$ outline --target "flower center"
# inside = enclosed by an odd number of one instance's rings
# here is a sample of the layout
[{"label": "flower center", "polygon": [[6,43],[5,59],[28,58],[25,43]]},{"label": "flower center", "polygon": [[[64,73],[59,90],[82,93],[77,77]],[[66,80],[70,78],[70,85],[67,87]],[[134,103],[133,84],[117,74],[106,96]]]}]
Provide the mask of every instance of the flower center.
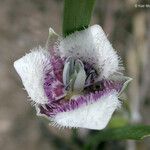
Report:
[{"label": "flower center", "polygon": [[[84,65],[82,61],[80,59],[76,59],[72,57],[68,57],[65,62],[65,63],[63,71],[63,82],[65,86],[67,93],[66,99],[68,99],[75,95],[81,94],[89,91],[90,90],[88,89],[93,90],[99,88],[100,90],[100,85],[95,85],[94,82],[97,75],[95,70],[90,67],[91,66]],[[87,87],[91,87],[89,88]],[[92,87],[92,89],[91,88]]]},{"label": "flower center", "polygon": [[65,86],[65,89],[70,92],[74,92],[76,93],[80,92],[84,89],[86,78],[86,73],[84,69],[84,66],[81,60],[73,58],[74,57],[70,57],[66,59],[63,71],[63,82]]}]

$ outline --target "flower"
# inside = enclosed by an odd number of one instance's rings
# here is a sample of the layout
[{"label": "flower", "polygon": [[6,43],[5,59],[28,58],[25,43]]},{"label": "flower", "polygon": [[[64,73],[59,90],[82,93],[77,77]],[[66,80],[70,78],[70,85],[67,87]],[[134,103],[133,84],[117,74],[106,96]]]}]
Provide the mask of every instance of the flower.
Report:
[{"label": "flower", "polygon": [[47,43],[46,48],[39,47],[34,49],[28,54],[18,60],[14,64],[14,66],[21,78],[24,86],[29,96],[37,111],[37,115],[46,117],[50,120],[51,124],[60,127],[79,127],[93,129],[102,129],[106,127],[113,113],[120,105],[120,101],[118,100],[118,96],[132,79],[124,76],[121,72],[122,68],[120,64],[120,59],[115,51],[112,47],[101,27],[97,25],[94,25],[82,31],[78,31],[64,38],[58,36],[50,27],[49,32],[49,37]]}]

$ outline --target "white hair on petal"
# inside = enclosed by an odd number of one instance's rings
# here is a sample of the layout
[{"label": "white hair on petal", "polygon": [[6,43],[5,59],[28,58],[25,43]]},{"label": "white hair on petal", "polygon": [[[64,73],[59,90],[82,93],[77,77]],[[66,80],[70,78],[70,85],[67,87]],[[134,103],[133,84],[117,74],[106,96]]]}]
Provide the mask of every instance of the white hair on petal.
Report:
[{"label": "white hair on petal", "polygon": [[44,104],[48,102],[48,100],[45,94],[43,86],[44,82],[44,68],[47,67],[49,67],[45,69],[49,69],[51,68],[50,61],[50,56],[49,52],[40,47],[39,48],[35,48],[28,54],[27,54],[21,58],[14,62],[14,66],[16,70],[20,76],[22,80],[23,84],[25,88],[28,93],[29,97],[36,103],[40,104]]},{"label": "white hair on petal", "polygon": [[59,113],[57,114],[53,120],[55,123],[53,124],[58,124],[58,126],[63,126],[71,128],[72,127],[77,127],[93,129],[101,130],[101,129],[105,128],[109,121],[112,115],[116,108],[120,107],[120,102],[117,97],[117,93],[116,92],[112,92],[102,97],[96,102],[82,106],[77,109],[65,112]]},{"label": "white hair on petal", "polygon": [[105,34],[102,28],[98,25],[94,25],[82,31],[78,32],[78,31],[68,36],[61,41],[59,45],[59,49],[62,55],[62,56],[67,57],[71,56],[76,57],[93,65],[98,72],[100,78],[108,78],[110,75],[119,70],[119,61],[118,56],[112,47]]}]

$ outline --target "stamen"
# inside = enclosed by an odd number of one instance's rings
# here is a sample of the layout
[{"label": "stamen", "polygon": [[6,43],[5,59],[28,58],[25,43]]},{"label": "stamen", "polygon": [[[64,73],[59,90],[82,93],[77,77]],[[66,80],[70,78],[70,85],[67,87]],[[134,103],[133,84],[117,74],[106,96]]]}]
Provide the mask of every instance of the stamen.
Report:
[{"label": "stamen", "polygon": [[74,57],[70,57],[66,59],[63,71],[63,82],[65,86],[65,90],[66,89],[69,91],[82,91],[84,89],[86,77],[86,73],[84,69],[84,65],[81,60],[73,58]]}]

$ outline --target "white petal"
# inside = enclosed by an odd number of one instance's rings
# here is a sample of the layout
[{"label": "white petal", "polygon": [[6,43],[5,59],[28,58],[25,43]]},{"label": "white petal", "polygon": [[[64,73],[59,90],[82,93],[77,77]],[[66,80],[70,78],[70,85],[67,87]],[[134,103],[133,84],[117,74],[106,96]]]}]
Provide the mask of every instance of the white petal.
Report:
[{"label": "white petal", "polygon": [[82,31],[73,33],[69,36],[68,36],[60,42],[59,49],[63,57],[64,56],[71,56],[79,58],[82,62],[83,60],[87,62],[88,62],[94,66],[98,72],[100,76],[100,78],[106,78],[110,76],[110,75],[119,70],[119,62],[118,57],[116,53],[112,47],[105,34],[101,27],[98,25],[94,25]]},{"label": "white petal", "polygon": [[43,104],[47,103],[48,100],[45,94],[43,86],[44,82],[44,68],[47,67],[49,67],[45,69],[50,69],[50,55],[48,51],[46,51],[40,47],[38,48],[36,48],[30,52],[31,53],[25,55],[25,56],[14,62],[14,66],[16,70],[20,76],[22,80],[24,86],[32,100],[37,103]]},{"label": "white petal", "polygon": [[113,92],[108,95],[103,96],[101,99],[96,102],[92,103],[94,104],[89,104],[85,106],[80,107],[77,109],[70,111],[57,114],[55,118],[54,117],[54,122],[55,122],[59,125],[57,126],[75,127],[87,128],[92,129],[96,129],[100,130],[106,127],[112,115],[116,108],[120,106],[120,103],[115,92]]}]

